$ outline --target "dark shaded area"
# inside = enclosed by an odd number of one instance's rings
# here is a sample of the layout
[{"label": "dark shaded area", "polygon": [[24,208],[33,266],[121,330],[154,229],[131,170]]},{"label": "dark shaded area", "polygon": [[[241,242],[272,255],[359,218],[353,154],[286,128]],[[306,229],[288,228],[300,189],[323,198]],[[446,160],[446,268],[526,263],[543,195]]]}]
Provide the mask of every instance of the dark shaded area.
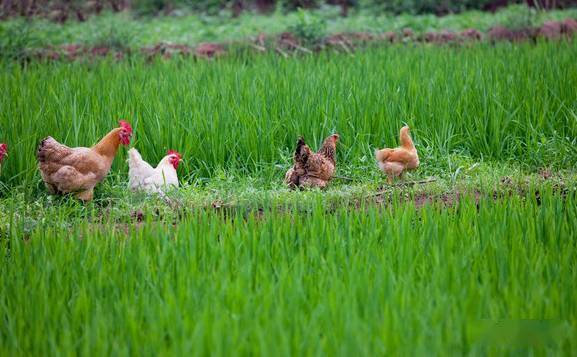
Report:
[{"label": "dark shaded area", "polygon": [[348,16],[351,10],[363,9],[378,13],[386,13],[430,14],[443,15],[475,9],[486,11],[495,11],[503,7],[513,4],[525,3],[530,6],[540,9],[564,8],[577,6],[577,0],[426,0],[269,0],[114,0],[0,0],[0,19],[15,16],[29,17],[38,16],[57,22],[63,22],[70,20],[84,21],[88,16],[97,15],[103,11],[131,11],[137,16],[173,15],[178,9],[201,13],[214,14],[227,9],[235,17],[248,10],[263,13],[269,13],[280,7],[286,11],[293,11],[299,8],[316,8],[324,4],[339,6],[341,16]]}]

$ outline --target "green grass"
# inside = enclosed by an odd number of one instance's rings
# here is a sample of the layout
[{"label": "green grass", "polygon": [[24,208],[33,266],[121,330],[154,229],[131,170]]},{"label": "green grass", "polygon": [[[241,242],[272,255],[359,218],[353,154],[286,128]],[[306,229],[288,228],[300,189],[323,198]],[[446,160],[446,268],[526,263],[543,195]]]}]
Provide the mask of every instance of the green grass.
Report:
[{"label": "green grass", "polygon": [[[302,134],[313,147],[317,147],[323,138],[336,131],[342,135],[338,150],[339,172],[363,180],[378,177],[372,151],[377,147],[397,145],[399,128],[406,122],[410,125],[423,162],[420,175],[436,175],[457,169],[452,161],[509,163],[527,169],[545,167],[573,169],[577,161],[577,75],[577,46],[575,42],[549,43],[448,48],[403,46],[369,49],[354,56],[331,53],[287,59],[274,55],[233,57],[217,61],[192,61],[187,59],[147,64],[138,57],[119,63],[114,62],[31,64],[24,69],[16,63],[5,62],[0,73],[0,130],[0,141],[9,142],[11,153],[2,168],[2,180],[6,188],[24,187],[34,193],[41,186],[34,155],[38,142],[48,134],[69,146],[89,146],[96,142],[123,118],[131,122],[135,131],[133,143],[148,161],[157,162],[170,148],[182,152],[186,161],[179,173],[187,182],[233,175],[258,177],[277,182],[290,163],[296,137]],[[125,152],[122,148],[111,171],[126,176]]]},{"label": "green grass", "polygon": [[[341,208],[327,211],[320,194],[307,212],[231,210],[227,214],[210,210],[190,210],[174,224],[168,215],[163,222],[153,221],[150,215],[142,225],[116,219],[69,221],[64,207],[55,207],[33,228],[25,218],[12,212],[7,233],[2,240],[4,258],[0,268],[0,352],[4,355],[118,354],[273,355],[477,354],[510,352],[564,354],[575,350],[577,315],[575,304],[577,287],[575,237],[577,226],[577,204],[574,193],[562,199],[547,188],[541,192],[540,206],[531,195],[496,201],[466,199],[450,210],[433,204],[419,209],[410,204],[395,204],[386,208],[364,205],[353,211]],[[484,341],[476,332],[485,321],[508,321],[522,325],[526,319],[548,320],[556,328],[540,331],[540,337],[529,342],[519,339],[516,345],[499,346],[496,341]]]},{"label": "green grass", "polygon": [[[136,56],[121,62],[31,63],[1,62],[0,84],[0,142],[8,142],[10,151],[0,174],[0,355],[114,354],[323,355],[571,354],[577,347],[576,273],[577,101],[577,42],[477,45],[460,48],[404,45],[363,50],[352,56],[330,52],[288,59],[274,55],[252,56],[241,53],[214,61],[173,60],[148,63]],[[135,130],[133,145],[153,164],[170,148],[183,152],[186,162],[178,169],[184,187],[170,194],[170,202],[127,191],[125,148],[120,152],[107,179],[98,187],[95,201],[84,205],[72,199],[46,196],[34,159],[37,142],[49,134],[70,146],[91,145],[116,125],[119,117],[131,121]],[[281,184],[284,171],[289,167],[296,137],[302,134],[314,148],[334,130],[340,133],[337,174],[353,180],[334,179],[327,191],[291,192]],[[405,122],[410,125],[423,165],[412,178],[437,177],[437,181],[423,186],[387,188],[384,195],[374,196],[385,180],[373,161],[373,148],[397,145],[398,129]],[[462,199],[442,205],[445,193],[463,193]],[[422,205],[419,201],[425,195],[437,202]],[[508,343],[484,336],[483,332],[496,334]],[[552,177],[537,172],[549,167]],[[517,329],[522,337],[506,338]]]}]

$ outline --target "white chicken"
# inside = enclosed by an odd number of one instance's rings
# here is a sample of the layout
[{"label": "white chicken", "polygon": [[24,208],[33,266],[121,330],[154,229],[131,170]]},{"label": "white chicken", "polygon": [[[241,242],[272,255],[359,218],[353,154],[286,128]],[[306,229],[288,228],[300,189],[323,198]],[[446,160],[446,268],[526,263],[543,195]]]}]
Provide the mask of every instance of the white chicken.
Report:
[{"label": "white chicken", "polygon": [[131,190],[136,191],[140,190],[151,193],[162,193],[167,189],[178,187],[179,183],[178,181],[177,170],[179,163],[182,161],[181,156],[177,151],[169,150],[167,155],[161,160],[155,169],[149,164],[143,160],[139,152],[134,147],[128,151],[129,181],[129,186]]}]

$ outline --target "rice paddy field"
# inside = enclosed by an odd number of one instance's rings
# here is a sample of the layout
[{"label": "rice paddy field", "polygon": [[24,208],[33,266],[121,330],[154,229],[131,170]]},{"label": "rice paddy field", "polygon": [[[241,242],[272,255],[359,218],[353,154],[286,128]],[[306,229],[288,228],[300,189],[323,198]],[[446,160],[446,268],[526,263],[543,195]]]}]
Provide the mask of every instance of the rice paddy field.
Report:
[{"label": "rice paddy field", "polygon": [[[0,142],[9,142],[9,155],[0,168],[0,190],[0,355],[490,355],[573,355],[577,349],[577,173],[577,42],[564,40],[557,42],[478,44],[457,47],[404,44],[367,48],[351,54],[326,52],[289,58],[273,55],[238,54],[212,61],[184,59],[146,61],[137,55],[119,62],[107,60],[21,64],[4,60],[0,70]],[[135,132],[132,143],[150,163],[156,163],[170,148],[181,152],[185,160],[178,170],[182,185],[168,200],[127,191],[126,149],[121,149],[106,180],[97,187],[94,201],[84,205],[71,198],[47,196],[34,155],[38,142],[48,134],[70,146],[91,146],[114,127],[120,118],[131,122]],[[289,191],[282,182],[299,134],[315,149],[334,131],[341,135],[337,150],[337,176],[326,191]],[[373,160],[374,149],[397,146],[399,127],[409,124],[422,164],[406,181],[424,184],[389,186]]]}]

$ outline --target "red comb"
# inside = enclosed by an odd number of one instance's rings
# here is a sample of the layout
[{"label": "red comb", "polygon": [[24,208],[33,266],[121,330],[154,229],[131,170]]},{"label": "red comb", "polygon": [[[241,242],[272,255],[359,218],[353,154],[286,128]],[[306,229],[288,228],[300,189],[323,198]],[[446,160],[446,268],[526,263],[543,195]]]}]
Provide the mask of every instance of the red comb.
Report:
[{"label": "red comb", "polygon": [[178,152],[173,150],[169,150],[167,154],[168,155],[176,155],[180,160],[181,156]]},{"label": "red comb", "polygon": [[119,122],[120,127],[127,131],[127,132],[132,133],[132,129],[131,125],[127,121],[121,120]]},{"label": "red comb", "polygon": [[6,155],[8,147],[7,144],[3,143],[1,144],[0,145],[0,163],[3,160],[5,155]]}]

